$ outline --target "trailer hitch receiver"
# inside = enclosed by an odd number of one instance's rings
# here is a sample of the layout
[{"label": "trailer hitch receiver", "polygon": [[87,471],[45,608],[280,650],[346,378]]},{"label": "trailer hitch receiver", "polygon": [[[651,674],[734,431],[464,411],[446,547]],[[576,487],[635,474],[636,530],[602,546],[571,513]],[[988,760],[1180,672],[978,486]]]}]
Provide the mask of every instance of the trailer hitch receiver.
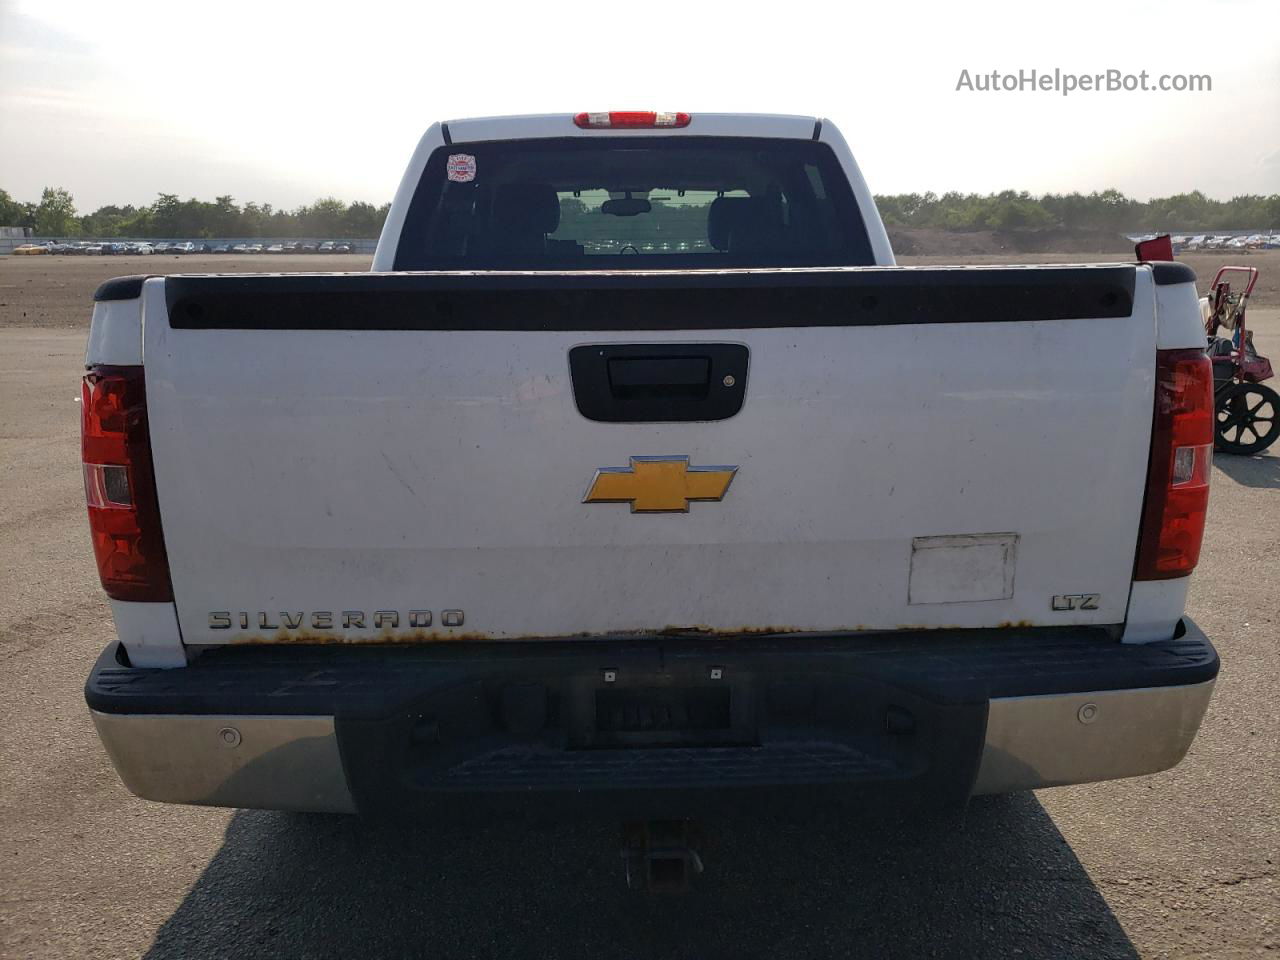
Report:
[{"label": "trailer hitch receiver", "polygon": [[656,893],[680,893],[688,890],[691,877],[703,871],[703,863],[691,840],[695,833],[693,822],[686,820],[660,820],[623,823],[621,855],[623,859],[627,886],[631,889],[642,889]]}]

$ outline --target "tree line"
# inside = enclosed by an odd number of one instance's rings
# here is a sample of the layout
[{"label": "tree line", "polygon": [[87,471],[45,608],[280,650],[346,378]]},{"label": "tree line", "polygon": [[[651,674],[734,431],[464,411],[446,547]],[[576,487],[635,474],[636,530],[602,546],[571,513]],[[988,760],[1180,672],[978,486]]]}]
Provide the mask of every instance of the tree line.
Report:
[{"label": "tree line", "polygon": [[[937,228],[960,231],[1060,228],[1073,230],[1136,231],[1206,231],[1236,229],[1280,230],[1280,194],[1237,196],[1222,202],[1197,191],[1140,202],[1112,189],[1100,192],[1034,195],[1027,192],[1006,191],[994,194],[916,193],[875,197],[887,226]],[[288,211],[253,202],[239,204],[230,196],[220,196],[209,202],[162,193],[149,207],[107,205],[85,215],[78,214],[72,195],[63,188],[45,188],[38,203],[16,201],[0,188],[0,226],[26,226],[38,237],[299,237],[372,238],[378,236],[390,204],[348,203],[329,196]]]},{"label": "tree line", "polygon": [[180,200],[177,195],[161,193],[153,204],[144,207],[108,205],[83,215],[78,213],[72,195],[63,188],[44,188],[39,203],[20,203],[0,188],[0,226],[28,226],[36,236],[54,237],[137,238],[275,237],[377,238],[390,204],[376,205],[359,201],[348,204],[329,196],[291,210],[276,209],[270,204],[247,203],[239,204],[230,196],[218,196],[211,202],[194,199]]},{"label": "tree line", "polygon": [[1005,191],[994,194],[932,193],[879,196],[875,199],[886,225],[960,230],[1001,230],[1059,228],[1071,230],[1152,231],[1274,230],[1280,227],[1280,194],[1236,196],[1226,201],[1215,200],[1198,191],[1144,201],[1132,199],[1115,189],[1086,193],[1032,195],[1027,192]]}]

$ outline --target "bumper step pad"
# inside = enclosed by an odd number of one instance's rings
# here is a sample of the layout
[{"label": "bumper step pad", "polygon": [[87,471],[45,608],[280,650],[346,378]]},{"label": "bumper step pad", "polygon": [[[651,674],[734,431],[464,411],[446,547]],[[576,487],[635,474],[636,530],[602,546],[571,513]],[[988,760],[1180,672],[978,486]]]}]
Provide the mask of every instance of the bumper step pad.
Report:
[{"label": "bumper step pad", "polygon": [[890,761],[838,743],[781,744],[756,747],[733,747],[571,751],[540,751],[505,749],[468,760],[448,770],[443,784],[467,789],[538,788],[569,786],[585,788],[694,787],[786,783],[836,783],[891,778],[901,772]]}]

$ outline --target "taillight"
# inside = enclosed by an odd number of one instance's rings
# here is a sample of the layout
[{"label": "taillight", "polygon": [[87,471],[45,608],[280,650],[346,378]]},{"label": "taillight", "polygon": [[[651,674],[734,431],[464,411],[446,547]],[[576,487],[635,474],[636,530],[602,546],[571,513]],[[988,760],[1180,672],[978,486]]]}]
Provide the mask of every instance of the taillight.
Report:
[{"label": "taillight", "polygon": [[110,598],[132,601],[171,601],[171,582],[161,526],[149,440],[144,373],[141,366],[100,366],[91,368],[82,381],[82,459],[90,529],[101,582]]},{"label": "taillight", "polygon": [[1146,491],[1135,574],[1135,580],[1159,580],[1189,575],[1198,562],[1206,519],[1214,428],[1212,364],[1202,349],[1158,350],[1153,429]]},{"label": "taillight", "polygon": [[574,122],[578,127],[586,129],[682,128],[689,126],[691,119],[690,114],[681,112],[620,111],[610,112],[585,112],[575,115]]}]

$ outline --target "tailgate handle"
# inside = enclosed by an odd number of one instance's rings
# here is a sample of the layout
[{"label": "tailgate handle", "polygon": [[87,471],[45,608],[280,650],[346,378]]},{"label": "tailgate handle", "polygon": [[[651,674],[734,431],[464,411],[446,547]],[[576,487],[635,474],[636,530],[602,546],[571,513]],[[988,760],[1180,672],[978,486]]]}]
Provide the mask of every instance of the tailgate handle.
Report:
[{"label": "tailgate handle", "polygon": [[709,390],[711,364],[710,357],[612,357],[606,362],[611,393],[615,398],[650,397],[675,397],[704,398]]},{"label": "tailgate handle", "polygon": [[681,343],[624,343],[590,344],[573,347],[568,353],[575,403],[584,417],[601,422],[703,422],[727,419],[738,412],[744,401],[749,352],[744,344],[687,342]]}]

